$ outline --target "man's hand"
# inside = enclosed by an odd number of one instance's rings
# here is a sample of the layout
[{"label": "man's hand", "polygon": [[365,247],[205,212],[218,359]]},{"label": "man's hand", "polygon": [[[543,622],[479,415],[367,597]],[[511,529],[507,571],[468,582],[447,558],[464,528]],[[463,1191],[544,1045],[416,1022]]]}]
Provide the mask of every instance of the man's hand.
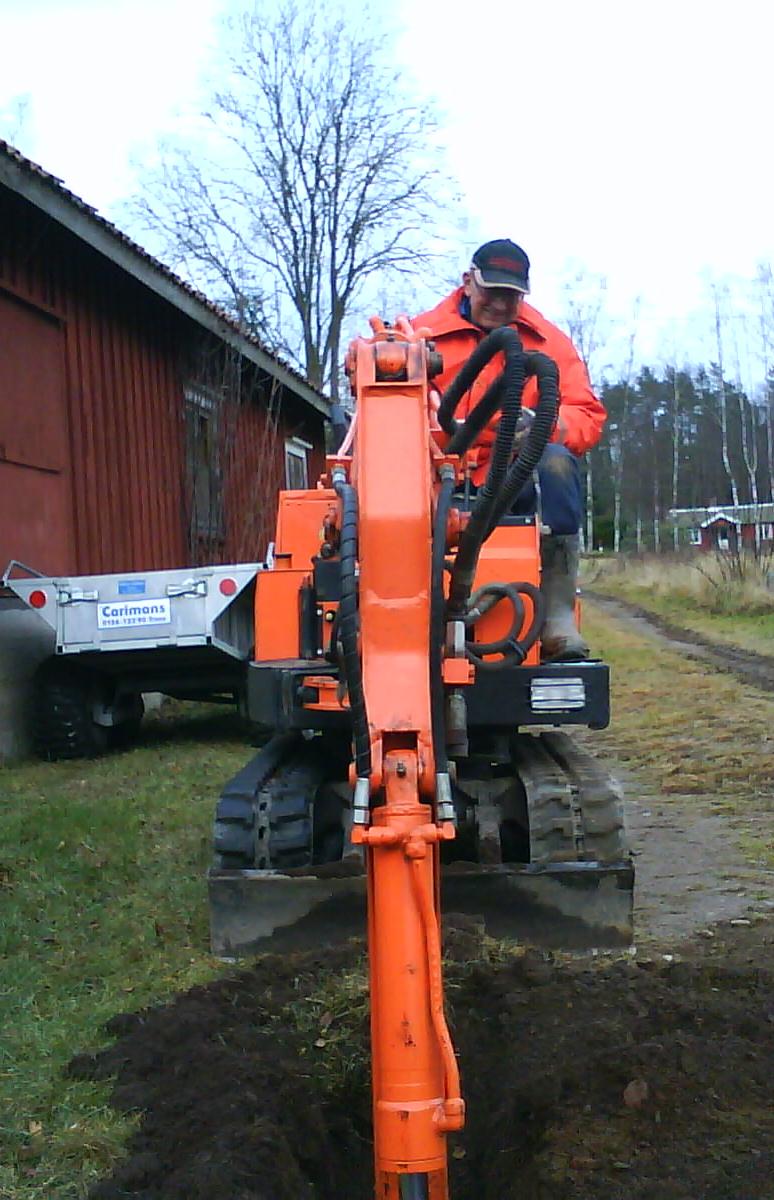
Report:
[{"label": "man's hand", "polygon": [[513,446],[514,452],[520,451],[526,440],[534,422],[535,415],[534,410],[527,408],[522,408],[516,427]]},{"label": "man's hand", "polygon": [[[534,410],[527,408],[523,408],[518,419],[513,444],[514,453],[518,453],[526,441],[530,430],[534,422],[535,414]],[[567,430],[565,422],[560,413],[557,420],[551,441],[564,444]]]}]

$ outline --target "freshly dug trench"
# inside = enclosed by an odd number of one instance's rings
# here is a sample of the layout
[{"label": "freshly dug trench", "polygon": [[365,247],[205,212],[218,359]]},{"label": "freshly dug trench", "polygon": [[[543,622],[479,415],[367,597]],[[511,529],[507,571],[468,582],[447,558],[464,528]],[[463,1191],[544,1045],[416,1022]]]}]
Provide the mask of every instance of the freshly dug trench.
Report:
[{"label": "freshly dug trench", "polygon": [[[774,974],[774,921],[749,926],[722,929],[683,960],[562,959],[482,941],[476,927],[460,923],[447,935],[447,992],[468,1107],[468,1128],[449,1143],[453,1200],[638,1200],[732,1200],[774,1196]],[[355,941],[334,952],[258,959],[250,970],[183,995],[167,1006],[112,1020],[108,1030],[119,1040],[101,1053],[72,1060],[69,1072],[76,1077],[115,1078],[112,1104],[144,1113],[124,1164],[89,1193],[92,1200],[372,1200],[367,1011],[363,946]]]}]

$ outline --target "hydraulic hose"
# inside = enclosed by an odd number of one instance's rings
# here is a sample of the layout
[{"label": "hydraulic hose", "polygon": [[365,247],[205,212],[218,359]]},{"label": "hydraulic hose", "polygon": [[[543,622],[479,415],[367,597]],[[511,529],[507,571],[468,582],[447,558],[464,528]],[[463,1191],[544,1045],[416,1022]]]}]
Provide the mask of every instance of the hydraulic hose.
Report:
[{"label": "hydraulic hose", "polygon": [[[486,481],[478,492],[467,526],[462,530],[450,582],[448,610],[452,617],[463,615],[471,590],[481,547],[492,528],[494,514],[507,475],[521,403],[525,375],[524,354],[520,338],[514,329],[506,326],[493,331],[478,346],[444,394],[438,415],[442,428],[450,410],[452,414],[460,397],[495,353],[502,350],[505,356],[505,365],[502,377],[501,413]],[[460,432],[464,439],[468,422],[478,423],[482,406],[486,410],[493,402],[494,387],[490,387]]]},{"label": "hydraulic hose", "polygon": [[504,377],[502,372],[493,382],[475,408],[459,426],[451,438],[446,448],[446,453],[462,455],[469,448],[500,406],[504,385]]},{"label": "hydraulic hose", "polygon": [[[507,372],[507,348],[516,345],[521,353],[521,342],[515,330],[508,326],[503,326],[494,330],[480,342],[443,394],[437,414],[440,425],[451,436],[457,432],[457,425],[454,418],[456,408],[465,392],[469,389],[482,370],[496,353],[502,350],[506,350],[506,374]],[[492,385],[475,409],[488,400],[491,404],[491,393],[496,385]],[[492,416],[497,406],[493,404],[488,416]]]},{"label": "hydraulic hose", "polygon": [[432,735],[436,774],[448,775],[445,721],[445,692],[442,675],[443,648],[445,635],[445,598],[443,586],[448,516],[455,484],[454,469],[448,465],[441,468],[441,486],[438,496],[432,532],[430,630],[429,662]]},{"label": "hydraulic hose", "polygon": [[509,509],[539,461],[548,443],[556,423],[559,401],[559,382],[558,369],[552,358],[538,352],[524,354],[526,376],[533,376],[537,379],[538,397],[534,420],[523,447],[509,469],[493,510],[486,536],[491,532],[501,518]]},{"label": "hydraulic hose", "polygon": [[348,693],[352,718],[353,740],[355,763],[358,780],[369,780],[371,773],[371,747],[362,676],[362,668],[358,644],[359,626],[358,594],[356,570],[357,556],[358,500],[354,487],[346,482],[345,471],[334,468],[332,475],[333,486],[342,504],[342,517],[340,541],[341,591],[337,622],[338,636],[342,649],[344,675]]}]

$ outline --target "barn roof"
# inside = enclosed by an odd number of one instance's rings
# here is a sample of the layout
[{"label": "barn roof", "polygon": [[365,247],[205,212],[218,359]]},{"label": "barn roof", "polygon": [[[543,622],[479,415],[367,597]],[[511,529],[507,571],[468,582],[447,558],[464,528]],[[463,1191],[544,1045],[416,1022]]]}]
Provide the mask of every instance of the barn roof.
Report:
[{"label": "barn roof", "polygon": [[670,522],[682,528],[706,527],[720,520],[725,520],[738,525],[767,523],[774,522],[774,503],[767,503],[722,506],[716,505],[696,508],[670,509],[668,515]]},{"label": "barn roof", "polygon": [[146,251],[88,204],[65,187],[62,181],[23,155],[8,143],[0,139],[0,184],[21,196],[159,296],[265,370],[304,401],[326,416],[329,412],[329,401],[309,384],[307,379],[291,365],[263,346],[258,339],[245,334],[227,311],[220,307]]}]

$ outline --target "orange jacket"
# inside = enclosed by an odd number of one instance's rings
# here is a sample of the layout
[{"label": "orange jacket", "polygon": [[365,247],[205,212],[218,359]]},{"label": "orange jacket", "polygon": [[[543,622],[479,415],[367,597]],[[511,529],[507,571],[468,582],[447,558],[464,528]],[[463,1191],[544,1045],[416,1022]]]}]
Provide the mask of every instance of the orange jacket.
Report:
[{"label": "orange jacket", "polygon": [[[605,409],[592,390],[586,368],[568,337],[523,300],[514,324],[526,351],[542,351],[555,361],[559,369],[560,387],[559,419],[552,440],[561,442],[579,456],[599,442],[607,414]],[[412,319],[414,329],[428,329],[443,358],[444,370],[432,383],[441,391],[445,389],[478,344],[487,335],[460,315],[459,307],[464,289],[460,286],[431,310]],[[504,366],[503,353],[498,353],[487,365],[458,405],[456,416],[463,419],[480,399],[489,385]],[[477,461],[472,479],[478,484],[484,480],[496,429],[496,419],[478,436]],[[525,383],[522,404],[533,409],[537,402],[537,386],[534,377]]]}]

